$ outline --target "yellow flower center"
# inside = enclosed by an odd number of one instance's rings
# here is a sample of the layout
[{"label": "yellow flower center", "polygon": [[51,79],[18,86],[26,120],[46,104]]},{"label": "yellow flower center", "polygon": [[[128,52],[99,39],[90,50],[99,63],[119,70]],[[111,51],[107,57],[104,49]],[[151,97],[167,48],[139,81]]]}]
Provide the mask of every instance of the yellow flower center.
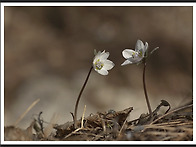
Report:
[{"label": "yellow flower center", "polygon": [[104,65],[102,62],[100,62],[99,58],[95,63],[95,67],[97,70],[101,70]]}]

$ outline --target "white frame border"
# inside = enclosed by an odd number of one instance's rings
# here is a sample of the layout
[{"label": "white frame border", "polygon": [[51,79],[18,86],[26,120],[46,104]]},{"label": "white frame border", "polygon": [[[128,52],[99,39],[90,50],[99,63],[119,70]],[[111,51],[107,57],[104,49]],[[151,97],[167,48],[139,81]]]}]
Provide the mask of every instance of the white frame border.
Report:
[{"label": "white frame border", "polygon": [[[72,145],[77,144],[84,144],[82,145],[88,144],[92,144],[109,145],[113,144],[118,145],[118,144],[125,145],[129,144],[133,145],[144,144],[174,144],[172,145],[179,144],[184,144],[188,145],[189,144],[194,144],[196,143],[195,134],[195,130],[194,132],[195,127],[193,127],[193,141],[141,141],[91,141],[41,141],[11,141],[4,141],[4,7],[7,6],[193,6],[193,40],[195,39],[194,34],[196,34],[196,29],[194,29],[194,26],[196,26],[196,4],[194,3],[178,2],[180,3],[138,3],[132,2],[122,3],[118,2],[104,3],[98,2],[100,3],[89,3],[91,2],[75,3],[68,2],[60,3],[53,3],[55,2],[47,3],[10,3],[2,2],[1,5],[1,144],[4,145],[9,145],[14,144],[18,145],[31,144],[43,144],[41,145],[48,144],[52,145],[63,144],[68,144]],[[193,45],[193,73],[195,73],[196,71],[194,67],[194,64],[196,60],[194,57],[196,53],[196,51],[194,51],[194,48],[196,48],[196,44],[194,42]],[[193,75],[193,88],[194,90],[195,85],[194,74]],[[193,108],[194,119],[195,117],[196,109]],[[193,126],[196,126],[196,122],[194,120],[193,122]],[[194,98],[196,94],[193,90],[193,98]],[[195,100],[193,99],[193,104],[195,103]]]}]

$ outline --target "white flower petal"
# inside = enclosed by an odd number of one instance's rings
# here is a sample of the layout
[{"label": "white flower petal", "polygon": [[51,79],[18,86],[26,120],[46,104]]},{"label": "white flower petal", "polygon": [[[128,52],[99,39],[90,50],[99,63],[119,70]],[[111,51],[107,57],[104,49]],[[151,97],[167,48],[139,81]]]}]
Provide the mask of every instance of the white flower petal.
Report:
[{"label": "white flower petal", "polygon": [[137,40],[135,47],[135,51],[138,52],[142,49],[143,50],[144,49],[144,45],[142,41],[141,40]]},{"label": "white flower petal", "polygon": [[95,64],[96,61],[100,58],[101,52],[102,51],[98,51],[98,52],[94,58],[93,60],[93,64]]},{"label": "white flower petal", "polygon": [[100,55],[100,60],[106,60],[109,56],[109,52],[105,52],[105,49]]},{"label": "white flower petal", "polygon": [[115,65],[112,61],[108,60],[106,60],[105,59],[103,68],[107,70],[111,70],[114,66]]},{"label": "white flower petal", "polygon": [[123,50],[122,54],[125,59],[127,59],[131,57],[135,54],[137,53],[133,50],[131,49],[126,49],[124,50]]},{"label": "white flower petal", "polygon": [[144,52],[146,52],[148,48],[148,44],[149,43],[145,42]]},{"label": "white flower petal", "polygon": [[139,57],[138,55],[136,56],[128,58],[126,61],[123,61],[125,62],[120,65],[123,66],[125,65],[137,63],[143,59],[143,57]]},{"label": "white flower petal", "polygon": [[133,59],[133,57],[126,59],[129,60],[132,64],[135,63],[136,63],[142,60],[144,58],[142,57],[136,56],[138,57],[134,57]]},{"label": "white flower petal", "polygon": [[101,70],[97,70],[98,73],[102,75],[108,75],[108,71],[103,68]]},{"label": "white flower petal", "polygon": [[97,55],[96,53],[96,57],[99,57],[101,53],[101,51],[98,51]]},{"label": "white flower petal", "polygon": [[128,60],[126,60],[120,65],[122,66],[130,64],[131,64],[133,63]]}]

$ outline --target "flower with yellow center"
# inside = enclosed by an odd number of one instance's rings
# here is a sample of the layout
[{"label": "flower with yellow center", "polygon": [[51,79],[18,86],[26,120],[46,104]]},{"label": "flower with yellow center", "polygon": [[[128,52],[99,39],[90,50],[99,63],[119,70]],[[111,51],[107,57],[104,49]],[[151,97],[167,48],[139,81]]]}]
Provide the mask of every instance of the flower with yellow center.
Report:
[{"label": "flower with yellow center", "polygon": [[143,59],[148,48],[148,44],[146,41],[145,46],[141,40],[137,40],[135,47],[135,51],[131,49],[127,49],[123,50],[122,54],[125,59],[127,60],[125,61],[120,65],[122,66],[130,64],[138,63],[139,62]]},{"label": "flower with yellow center", "polygon": [[104,75],[108,75],[108,70],[111,70],[114,66],[115,64],[111,61],[107,59],[109,56],[109,52],[105,52],[105,50],[102,52],[99,51],[95,56],[93,62],[93,66],[94,70],[98,72],[99,74]]}]

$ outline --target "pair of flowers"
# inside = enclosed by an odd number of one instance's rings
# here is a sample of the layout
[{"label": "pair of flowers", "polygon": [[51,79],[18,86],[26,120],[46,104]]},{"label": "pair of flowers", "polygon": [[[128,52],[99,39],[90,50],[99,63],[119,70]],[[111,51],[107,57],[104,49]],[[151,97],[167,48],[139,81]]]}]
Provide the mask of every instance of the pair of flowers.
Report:
[{"label": "pair of flowers", "polygon": [[[127,49],[123,50],[122,54],[125,59],[127,59],[120,65],[122,66],[130,64],[139,63],[145,56],[145,54],[148,48],[148,43],[146,42],[144,46],[144,44],[141,40],[137,40],[135,47],[135,50],[129,49]],[[98,51],[100,52],[97,53],[96,54],[93,61],[93,66],[94,70],[98,72],[99,74],[104,75],[108,75],[108,70],[110,70],[116,65],[113,62],[107,59],[109,56],[109,52],[105,52],[105,50],[102,52]]]},{"label": "pair of flowers", "polygon": [[[107,59],[109,56],[109,52],[105,52],[105,50],[102,52],[94,53],[96,54],[93,61],[93,65],[90,69],[85,81],[79,94],[76,102],[74,114],[74,126],[75,130],[77,127],[77,122],[76,124],[77,118],[77,111],[80,98],[85,87],[89,78],[91,72],[94,67],[94,69],[95,71],[102,75],[108,75],[108,70],[111,70],[114,66],[115,64],[111,61]],[[125,59],[127,59],[120,65],[122,66],[130,64],[139,63],[143,60],[145,64],[145,58],[146,60],[147,56],[148,43],[146,42],[144,46],[144,44],[141,40],[137,40],[135,48],[135,50],[129,49],[127,49],[123,50],[122,54]],[[143,82],[145,95],[147,104],[149,111],[150,116],[152,116],[152,113],[150,105],[147,94],[145,83],[145,70],[146,64],[143,65],[145,65],[144,67]],[[150,53],[154,52],[157,48],[156,48]]]}]

